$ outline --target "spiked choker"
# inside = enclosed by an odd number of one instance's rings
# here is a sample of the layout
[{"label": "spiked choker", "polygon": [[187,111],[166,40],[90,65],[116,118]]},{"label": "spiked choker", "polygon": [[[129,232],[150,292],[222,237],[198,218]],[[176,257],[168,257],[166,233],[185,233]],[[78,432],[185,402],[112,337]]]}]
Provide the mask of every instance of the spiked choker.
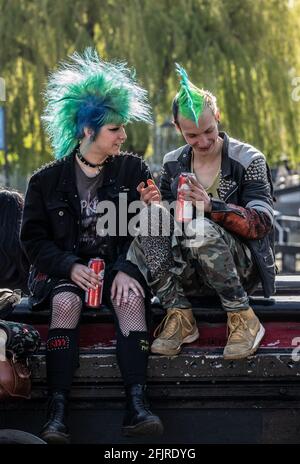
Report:
[{"label": "spiked choker", "polygon": [[79,149],[76,152],[76,154],[80,161],[84,164],[92,168],[97,168],[99,169],[105,164],[106,160],[106,159],[101,163],[97,164],[91,163],[84,158]]}]

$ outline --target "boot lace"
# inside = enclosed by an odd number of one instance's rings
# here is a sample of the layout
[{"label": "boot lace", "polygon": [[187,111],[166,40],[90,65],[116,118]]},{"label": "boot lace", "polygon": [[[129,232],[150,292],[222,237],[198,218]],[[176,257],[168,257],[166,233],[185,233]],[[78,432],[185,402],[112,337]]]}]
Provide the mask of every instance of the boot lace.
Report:
[{"label": "boot lace", "polygon": [[66,406],[64,402],[63,403],[63,399],[60,395],[58,396],[54,396],[49,400],[48,411],[48,419],[53,420],[58,420],[62,422],[63,422],[64,416],[66,412]]},{"label": "boot lace", "polygon": [[[231,315],[228,321],[227,332],[228,340],[233,341],[231,342],[237,341],[241,341],[245,336],[245,332],[248,328],[247,324],[240,314],[236,312],[236,314]],[[228,333],[228,327],[229,329],[229,336]]]},{"label": "boot lace", "polygon": [[189,331],[193,330],[193,326],[188,317],[184,314],[184,310],[174,309],[169,310],[167,314],[155,330],[153,335],[156,337],[164,331],[164,335],[166,338],[170,338],[177,332],[180,327],[184,328]]}]

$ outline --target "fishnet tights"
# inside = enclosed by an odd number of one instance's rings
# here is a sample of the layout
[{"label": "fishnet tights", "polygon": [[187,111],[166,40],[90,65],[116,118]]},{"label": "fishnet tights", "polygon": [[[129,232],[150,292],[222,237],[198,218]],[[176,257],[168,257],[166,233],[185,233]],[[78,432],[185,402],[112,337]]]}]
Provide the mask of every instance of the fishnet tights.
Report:
[{"label": "fishnet tights", "polygon": [[128,336],[131,331],[146,331],[145,306],[143,297],[135,295],[135,293],[131,290],[129,290],[128,298],[128,302],[126,304],[121,300],[120,306],[117,306],[115,299],[112,301],[115,312],[118,319],[119,325],[121,331],[124,336]]},{"label": "fishnet tights", "polygon": [[70,292],[62,292],[55,295],[52,300],[52,311],[50,329],[62,328],[69,329],[75,329],[78,324],[81,312],[82,306],[82,302],[80,297],[74,293]]}]

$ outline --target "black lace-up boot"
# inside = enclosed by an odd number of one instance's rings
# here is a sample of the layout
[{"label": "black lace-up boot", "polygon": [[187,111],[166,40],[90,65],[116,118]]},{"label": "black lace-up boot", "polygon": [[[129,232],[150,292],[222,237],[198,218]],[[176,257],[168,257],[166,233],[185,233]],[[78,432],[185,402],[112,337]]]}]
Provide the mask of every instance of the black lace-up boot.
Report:
[{"label": "black lace-up boot", "polygon": [[146,400],[145,394],[146,386],[141,384],[134,384],[126,387],[126,398],[127,396],[126,410],[122,430],[123,434],[127,436],[150,435],[159,435],[163,433],[163,426],[161,420],[148,409],[149,407]]},{"label": "black lace-up boot", "polygon": [[47,416],[47,421],[42,430],[40,437],[48,443],[55,444],[66,444],[70,443],[70,436],[68,432],[68,428],[66,424],[67,406],[67,394],[63,391],[55,391],[50,395]]}]

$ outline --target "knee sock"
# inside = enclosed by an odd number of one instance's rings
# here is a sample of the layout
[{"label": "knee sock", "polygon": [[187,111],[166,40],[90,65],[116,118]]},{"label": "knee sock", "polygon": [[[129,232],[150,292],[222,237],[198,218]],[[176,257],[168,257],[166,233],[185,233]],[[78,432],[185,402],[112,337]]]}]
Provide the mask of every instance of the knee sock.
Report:
[{"label": "knee sock", "polygon": [[79,333],[78,328],[74,329],[65,329],[57,328],[49,330],[46,350],[47,372],[48,387],[49,391],[62,390],[68,392],[71,388],[74,372],[78,365],[78,337]]},{"label": "knee sock", "polygon": [[146,377],[148,360],[149,350],[149,334],[145,331],[131,331],[127,337],[123,335],[120,331],[117,331],[117,358],[119,366],[125,385],[138,384],[146,384]]}]

